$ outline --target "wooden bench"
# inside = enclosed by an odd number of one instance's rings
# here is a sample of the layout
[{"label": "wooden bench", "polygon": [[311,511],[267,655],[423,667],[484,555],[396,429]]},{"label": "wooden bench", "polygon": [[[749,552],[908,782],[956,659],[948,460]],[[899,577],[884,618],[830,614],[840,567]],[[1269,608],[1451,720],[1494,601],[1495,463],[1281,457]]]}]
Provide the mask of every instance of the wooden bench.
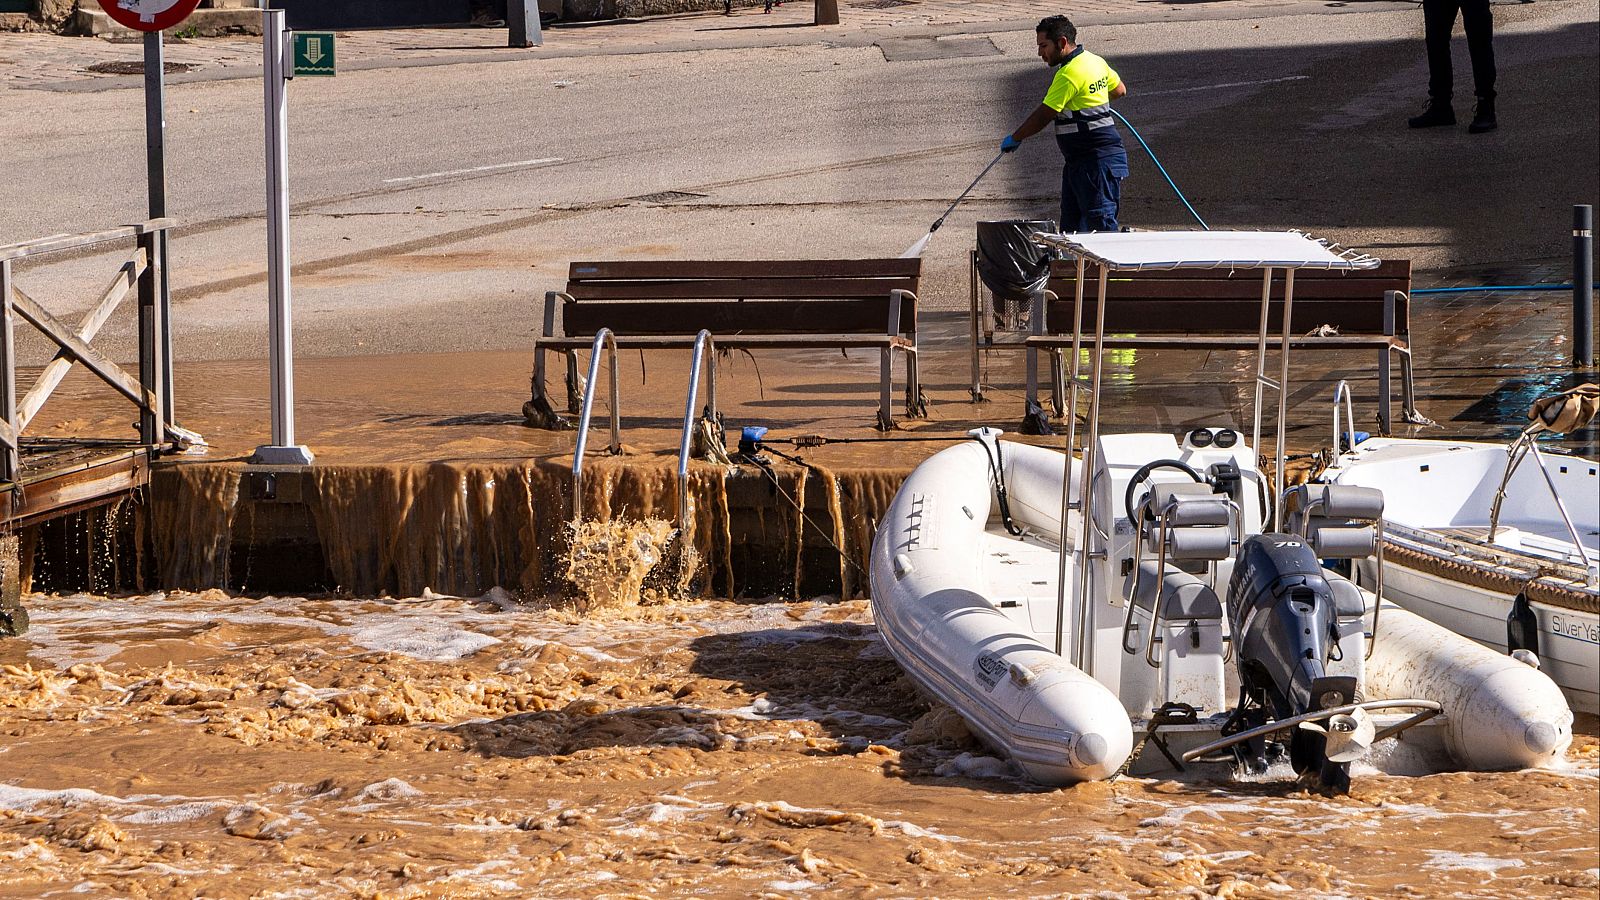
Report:
[{"label": "wooden bench", "polygon": [[618,348],[691,349],[700,329],[711,331],[718,349],[860,348],[880,352],[879,428],[892,428],[892,355],[900,352],[906,357],[906,415],[927,414],[918,376],[916,308],[921,259],[898,259],[573,262],[565,291],[547,292],[542,335],[536,339],[531,399],[523,411],[531,424],[551,428],[564,427],[549,402],[545,387],[546,352],[564,352],[567,360],[566,386],[568,411],[576,411],[581,402],[576,353],[589,348],[600,328],[612,329]]},{"label": "wooden bench", "polygon": [[[1191,269],[1113,272],[1106,289],[1105,346],[1112,349],[1240,350],[1257,349],[1263,276],[1258,270]],[[1391,367],[1394,354],[1400,356],[1404,415],[1409,422],[1426,422],[1416,412],[1409,330],[1410,260],[1385,260],[1377,269],[1342,272],[1303,269],[1296,272],[1290,346],[1294,350],[1376,352],[1379,378],[1379,426],[1385,435],[1391,431]],[[1052,396],[1058,415],[1063,409],[1062,347],[1070,348],[1070,337],[1076,277],[1075,260],[1054,261],[1044,298],[1043,321],[1034,325],[1034,336],[1012,345],[1046,350],[1052,357]],[[1098,268],[1092,264],[1086,267],[1082,325],[1086,343],[1092,344],[1098,300]],[[1281,348],[1283,280],[1281,271],[1274,278],[1267,342],[1269,349]],[[1036,397],[1036,384],[1029,382],[1029,401]]]}]

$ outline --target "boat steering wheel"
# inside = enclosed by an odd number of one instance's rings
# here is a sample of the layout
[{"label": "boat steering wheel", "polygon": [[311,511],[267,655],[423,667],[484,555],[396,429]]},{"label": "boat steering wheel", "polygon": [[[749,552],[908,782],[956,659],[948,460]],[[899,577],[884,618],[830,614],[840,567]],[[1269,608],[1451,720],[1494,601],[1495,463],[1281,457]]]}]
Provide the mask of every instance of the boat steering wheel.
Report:
[{"label": "boat steering wheel", "polygon": [[1141,466],[1130,480],[1125,493],[1125,509],[1129,521],[1137,527],[1140,522],[1135,510],[1134,501],[1137,489],[1157,470],[1167,468],[1180,470],[1190,476],[1195,483],[1206,483],[1204,477],[1192,467],[1182,461],[1174,459],[1158,459]]}]

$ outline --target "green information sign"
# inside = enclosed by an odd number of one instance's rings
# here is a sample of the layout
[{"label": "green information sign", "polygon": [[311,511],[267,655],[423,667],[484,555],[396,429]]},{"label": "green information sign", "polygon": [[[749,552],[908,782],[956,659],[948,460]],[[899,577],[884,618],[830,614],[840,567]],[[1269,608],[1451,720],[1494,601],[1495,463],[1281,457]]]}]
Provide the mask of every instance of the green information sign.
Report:
[{"label": "green information sign", "polygon": [[335,64],[334,32],[301,32],[295,31],[293,35],[293,58],[291,76],[332,76],[336,75]]}]

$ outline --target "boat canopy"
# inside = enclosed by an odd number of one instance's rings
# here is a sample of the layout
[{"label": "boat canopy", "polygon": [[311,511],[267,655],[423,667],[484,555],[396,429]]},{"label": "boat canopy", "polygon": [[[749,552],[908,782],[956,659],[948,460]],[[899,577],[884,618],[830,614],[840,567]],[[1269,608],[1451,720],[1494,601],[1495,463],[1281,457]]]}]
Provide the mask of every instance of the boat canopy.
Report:
[{"label": "boat canopy", "polygon": [[1093,261],[1111,270],[1170,269],[1190,268],[1363,270],[1376,268],[1381,262],[1375,257],[1343,249],[1300,232],[1236,231],[1156,231],[1123,233],[1035,234],[1034,241]]}]

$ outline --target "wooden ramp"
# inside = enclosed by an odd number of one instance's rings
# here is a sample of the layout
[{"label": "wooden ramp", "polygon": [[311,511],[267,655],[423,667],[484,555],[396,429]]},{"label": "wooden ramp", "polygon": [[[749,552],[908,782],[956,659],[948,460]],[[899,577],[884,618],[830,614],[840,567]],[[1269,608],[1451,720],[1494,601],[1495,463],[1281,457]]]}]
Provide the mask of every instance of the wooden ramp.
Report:
[{"label": "wooden ramp", "polygon": [[24,438],[21,456],[22,468],[18,481],[0,483],[0,530],[6,531],[103,504],[130,494],[148,483],[152,449],[136,441]]}]

